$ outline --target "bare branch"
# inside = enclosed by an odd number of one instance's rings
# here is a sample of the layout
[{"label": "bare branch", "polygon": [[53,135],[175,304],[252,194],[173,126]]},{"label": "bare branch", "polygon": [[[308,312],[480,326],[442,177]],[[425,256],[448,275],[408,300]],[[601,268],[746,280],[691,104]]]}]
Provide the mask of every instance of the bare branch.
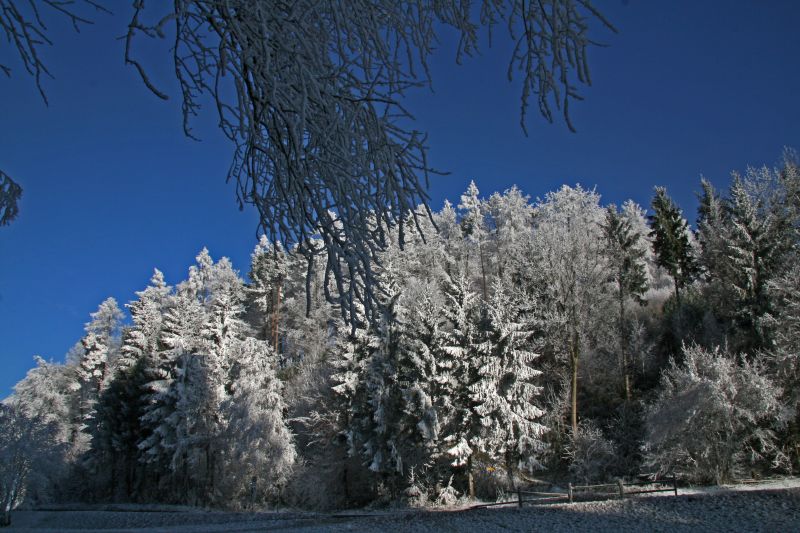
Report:
[{"label": "bare branch", "polygon": [[[235,181],[239,207],[250,203],[259,211],[261,231],[286,247],[320,238],[327,256],[326,294],[340,305],[345,318],[380,316],[380,289],[374,285],[373,268],[390,232],[427,200],[428,169],[424,134],[404,126],[414,119],[401,103],[406,90],[431,84],[427,61],[437,42],[436,27],[451,26],[461,34],[456,57],[458,61],[477,50],[479,29],[505,20],[516,45],[508,72],[522,71],[521,122],[524,130],[529,97],[535,95],[542,115],[552,122],[552,105],[562,112],[571,130],[568,101],[580,98],[574,83],[590,83],[586,63],[588,19],[592,18],[613,29],[586,0],[483,0],[479,11],[472,10],[468,1],[436,0],[402,3],[386,0],[300,0],[296,2],[232,0],[178,0],[166,11],[152,13],[153,23],[142,21],[158,4],[136,0],[126,43],[126,57],[152,91],[164,99],[130,51],[137,36],[165,37],[165,21],[174,21],[173,62],[181,90],[185,133],[191,135],[190,120],[199,113],[203,95],[213,98],[221,129],[236,147],[227,179]],[[302,247],[312,260],[320,252]]]}]

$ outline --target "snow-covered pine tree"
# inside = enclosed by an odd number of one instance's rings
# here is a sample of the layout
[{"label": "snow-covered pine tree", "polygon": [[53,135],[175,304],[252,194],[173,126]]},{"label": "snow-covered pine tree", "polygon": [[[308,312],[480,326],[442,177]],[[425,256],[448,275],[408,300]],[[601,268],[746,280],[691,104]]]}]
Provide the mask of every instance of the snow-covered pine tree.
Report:
[{"label": "snow-covered pine tree", "polygon": [[[141,488],[141,469],[138,445],[142,435],[142,425],[141,418],[144,413],[145,399],[143,393],[147,384],[147,359],[142,358],[128,361],[117,369],[109,383],[102,391],[96,403],[91,426],[91,447],[88,454],[88,461],[93,470],[92,489],[95,497],[108,497],[115,500],[128,501],[139,496],[136,491]],[[127,335],[123,332],[123,347]]]},{"label": "snow-covered pine tree", "polygon": [[230,393],[221,406],[222,434],[233,438],[223,439],[219,444],[219,478],[217,491],[219,503],[226,506],[239,505],[257,505],[278,498],[283,485],[287,482],[297,455],[292,435],[283,416],[287,408],[283,396],[283,385],[276,375],[277,358],[267,342],[250,338],[236,341],[233,347],[235,355],[232,362]]},{"label": "snow-covered pine tree", "polygon": [[161,335],[163,319],[172,289],[165,281],[162,271],[155,269],[149,284],[144,290],[136,292],[137,299],[126,304],[132,319],[133,326],[126,331],[121,349],[121,367],[131,366],[143,358],[148,364],[152,363],[159,347],[158,343]]},{"label": "snow-covered pine tree", "polygon": [[789,263],[794,268],[788,268],[782,276],[769,282],[769,291],[774,307],[774,316],[767,317],[770,329],[774,332],[774,345],[769,352],[772,375],[782,388],[783,394],[780,400],[789,413],[789,422],[783,432],[787,449],[795,468],[800,465],[800,266],[796,254]]},{"label": "snow-covered pine tree", "polygon": [[124,315],[118,306],[115,298],[108,298],[100,304],[97,311],[90,315],[92,320],[85,325],[86,335],[81,341],[84,351],[78,367],[78,378],[81,384],[81,417],[85,420],[90,413],[94,402],[105,385],[112,375],[119,349],[119,332]]},{"label": "snow-covered pine tree", "polygon": [[101,394],[112,380],[119,357],[119,333],[123,314],[114,298],[108,298],[100,304],[98,310],[90,315],[92,320],[85,325],[86,334],[81,340],[83,353],[76,369],[77,376],[80,387],[76,421],[84,435],[79,435],[77,449],[84,451],[89,450],[91,437],[100,421],[95,410],[96,404]]},{"label": "snow-covered pine tree", "polygon": [[368,408],[369,418],[360,421],[365,440],[362,446],[361,452],[369,469],[379,475],[381,481],[393,496],[397,496],[397,490],[401,487],[406,469],[400,446],[400,435],[404,429],[399,425],[403,409],[403,402],[397,356],[399,337],[394,326],[394,317],[387,313],[387,315],[379,325],[377,330],[370,331],[369,356],[364,368],[363,382],[366,389],[366,401]]},{"label": "snow-covered pine tree", "polygon": [[143,430],[138,446],[141,462],[150,463],[160,489],[164,489],[168,498],[175,498],[175,492],[185,491],[188,477],[188,464],[184,455],[175,453],[180,445],[184,450],[189,443],[179,440],[187,434],[186,427],[189,422],[183,409],[189,408],[189,381],[191,368],[198,353],[205,312],[200,302],[187,291],[180,292],[170,297],[164,317],[154,365],[148,368],[144,412],[141,418]]},{"label": "snow-covered pine tree", "polygon": [[452,416],[452,406],[447,383],[451,376],[447,373],[442,376],[438,362],[444,355],[444,345],[445,337],[442,330],[445,324],[442,308],[442,300],[437,288],[437,283],[420,279],[409,282],[396,305],[398,323],[395,327],[399,336],[397,362],[399,377],[398,381],[403,399],[402,412],[399,424],[403,431],[399,440],[400,452],[403,457],[407,475],[413,472],[418,488],[426,486],[432,489],[438,485],[446,484],[450,476],[448,468],[440,462],[443,452],[440,443],[441,417]]},{"label": "snow-covered pine tree", "polygon": [[475,405],[470,388],[478,381],[478,356],[482,346],[478,328],[480,313],[477,294],[472,290],[470,281],[465,272],[455,267],[448,273],[443,291],[445,300],[443,312],[450,326],[443,332],[442,349],[437,361],[438,390],[436,402],[439,407],[440,441],[441,450],[457,478],[457,484],[471,497],[475,497],[474,470],[474,450],[470,444],[480,431],[479,415],[474,411]]},{"label": "snow-covered pine tree", "polygon": [[221,439],[225,425],[222,412],[222,404],[226,401],[230,384],[229,374],[246,332],[246,325],[242,319],[244,294],[244,284],[235,272],[227,258],[222,258],[214,267],[209,281],[213,289],[207,307],[195,356],[187,360],[185,383],[177,407],[185,419],[185,425],[181,426],[176,454],[188,457],[192,478],[203,485],[204,497],[208,497],[214,493],[218,467],[216,463],[223,445]]},{"label": "snow-covered pine tree", "polygon": [[[468,274],[476,273],[478,277],[484,301],[488,299],[488,279],[490,267],[485,248],[488,235],[485,217],[486,203],[479,198],[479,191],[474,181],[471,181],[465,193],[461,195],[461,200],[458,207],[462,212],[460,223],[463,235],[469,250],[465,256],[465,269]],[[478,263],[474,271],[469,264],[469,257],[474,254],[478,256]]]},{"label": "snow-covered pine tree", "polygon": [[148,436],[148,429],[141,424],[150,393],[148,386],[149,381],[158,370],[159,341],[162,333],[162,325],[171,290],[164,280],[163,274],[156,268],[147,288],[136,293],[138,298],[126,305],[132,317],[133,325],[124,329],[117,367],[107,388],[102,392],[98,401],[92,433],[91,456],[96,471],[109,474],[110,497],[128,499],[142,495],[137,492],[148,488],[141,486],[143,481],[143,466],[139,460],[139,443]]},{"label": "snow-covered pine tree", "polygon": [[[263,337],[269,340],[275,352],[279,353],[279,347],[282,301],[285,297],[283,286],[289,274],[288,270],[289,262],[281,245],[273,245],[263,234],[251,255],[251,263],[249,275],[251,282],[247,289],[254,301],[263,318]],[[307,275],[312,276],[313,272]]]},{"label": "snow-covered pine tree", "polygon": [[521,301],[512,295],[512,290],[498,281],[494,285],[487,311],[487,331],[479,355],[477,372],[478,380],[469,387],[475,412],[480,418],[480,429],[469,444],[487,462],[505,470],[513,486],[515,472],[519,470],[530,472],[540,466],[539,457],[544,447],[541,437],[547,429],[540,422],[543,412],[537,403],[542,389],[536,382],[541,371],[534,367],[538,342],[531,309],[523,309]]},{"label": "snow-covered pine tree", "polygon": [[763,319],[771,310],[771,302],[767,290],[768,283],[774,277],[786,251],[782,224],[761,200],[749,190],[746,181],[735,174],[730,190],[730,198],[726,205],[728,228],[726,233],[727,287],[732,293],[730,315],[734,328],[735,348],[749,352],[771,345],[769,334]]},{"label": "snow-covered pine tree", "polygon": [[638,247],[641,249],[646,266],[646,275],[648,290],[645,298],[650,301],[663,291],[671,294],[673,290],[673,281],[665,270],[657,264],[657,258],[653,250],[650,228],[645,210],[637,203],[631,200],[626,200],[621,207],[621,213],[630,225],[632,232],[639,235],[639,242]]}]

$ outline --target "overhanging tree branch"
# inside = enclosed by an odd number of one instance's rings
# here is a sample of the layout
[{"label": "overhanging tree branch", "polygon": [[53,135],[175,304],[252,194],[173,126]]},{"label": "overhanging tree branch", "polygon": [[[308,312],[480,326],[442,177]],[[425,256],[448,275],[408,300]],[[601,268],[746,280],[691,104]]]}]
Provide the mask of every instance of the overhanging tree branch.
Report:
[{"label": "overhanging tree branch", "polygon": [[[476,11],[466,1],[434,0],[407,3],[384,0],[322,1],[179,0],[148,23],[143,20],[159,4],[136,0],[126,43],[126,59],[136,67],[149,89],[163,98],[140,64],[131,58],[136,36],[165,37],[165,24],[174,23],[173,61],[181,92],[185,132],[191,136],[190,120],[199,113],[201,97],[210,95],[216,106],[220,127],[236,147],[227,179],[235,181],[239,206],[251,204],[259,211],[261,231],[287,247],[319,238],[324,244],[328,274],[337,290],[329,294],[351,319],[362,307],[367,320],[374,316],[380,298],[371,273],[384,246],[386,231],[401,225],[408,214],[429,201],[426,191],[430,175],[424,134],[408,126],[414,118],[401,104],[406,90],[431,84],[427,61],[437,41],[437,30],[448,25],[460,33],[457,61],[477,50],[479,29],[505,21],[516,44],[509,64],[509,77],[516,71],[522,72],[521,121],[524,130],[528,100],[534,95],[544,118],[553,121],[553,106],[561,112],[571,130],[568,101],[580,98],[575,85],[590,83],[587,58],[589,19],[614,29],[586,0],[484,0]],[[300,247],[305,253],[318,254],[317,248]]]},{"label": "overhanging tree branch", "polygon": [[[42,17],[42,13],[48,10],[68,19],[76,31],[80,31],[80,24],[92,24],[91,20],[80,12],[76,4],[81,4],[102,12],[110,13],[101,3],[90,0],[82,0],[78,2],[58,0],[42,0],[34,1],[0,0],[0,34],[16,53],[20,60],[25,71],[34,78],[36,86],[46,105],[47,99],[42,84],[42,76],[52,77],[40,54],[40,46],[53,44],[47,35],[48,29]],[[19,214],[18,202],[22,193],[21,187],[6,174],[0,171],[0,226],[9,224]],[[10,78],[13,69],[0,60],[0,71]]]}]

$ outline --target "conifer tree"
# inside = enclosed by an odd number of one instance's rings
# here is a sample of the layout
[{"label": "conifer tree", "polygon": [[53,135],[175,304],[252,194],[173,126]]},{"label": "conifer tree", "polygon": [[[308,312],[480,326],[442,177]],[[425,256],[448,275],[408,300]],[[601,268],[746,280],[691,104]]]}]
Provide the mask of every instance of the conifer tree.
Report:
[{"label": "conifer tree", "polygon": [[[480,191],[472,180],[466,191],[461,197],[461,201],[457,208],[462,209],[461,227],[463,235],[470,247],[476,249],[479,262],[478,267],[479,268],[481,293],[484,300],[488,300],[488,292],[487,279],[489,267],[485,249],[486,245],[487,232],[484,209],[485,210],[484,202],[478,196]],[[465,270],[470,271],[468,263]]]},{"label": "conifer tree", "polygon": [[618,308],[618,323],[619,355],[626,400],[630,401],[632,397],[631,388],[631,374],[627,323],[625,309],[628,298],[642,305],[646,302],[641,298],[647,289],[647,282],[644,259],[644,252],[640,246],[641,235],[634,232],[630,220],[618,211],[616,206],[612,204],[607,207],[603,230],[606,242],[604,253],[608,259],[608,266],[612,281],[616,284],[616,292]]},{"label": "conifer tree", "polygon": [[276,375],[277,359],[268,343],[250,337],[236,342],[235,355],[231,370],[230,393],[223,402],[220,410],[222,422],[221,434],[227,437],[220,442],[220,457],[218,491],[221,495],[221,503],[229,506],[233,502],[246,502],[252,505],[275,499],[289,478],[296,456],[292,434],[286,424],[284,413],[287,408],[283,394],[283,385]]},{"label": "conifer tree", "polygon": [[477,373],[479,378],[470,388],[475,413],[480,417],[479,431],[470,444],[488,460],[505,469],[512,484],[514,472],[520,470],[530,472],[539,466],[539,455],[544,447],[541,438],[546,428],[538,421],[544,413],[536,403],[542,388],[535,383],[541,371],[533,367],[538,355],[534,350],[537,343],[530,316],[521,308],[521,303],[513,298],[508,289],[498,282],[493,288],[493,294],[488,306],[488,330],[479,355]]},{"label": "conifer tree", "polygon": [[728,262],[728,287],[732,292],[732,307],[729,311],[735,327],[738,348],[749,351],[767,346],[769,342],[764,318],[771,310],[771,302],[767,291],[768,283],[776,273],[784,251],[781,245],[782,233],[780,224],[757,198],[748,192],[746,183],[735,174],[730,190],[730,198],[726,206],[728,225],[726,236],[726,258]]},{"label": "conifer tree", "polygon": [[437,361],[438,373],[441,378],[440,390],[443,397],[440,424],[441,445],[452,467],[459,473],[463,472],[466,478],[466,493],[471,497],[475,497],[474,471],[474,450],[471,444],[478,435],[480,428],[479,416],[476,412],[471,387],[479,381],[478,356],[482,348],[478,327],[479,313],[478,296],[472,289],[466,274],[462,271],[453,271],[447,277],[444,289],[445,300],[444,315],[452,328],[444,332],[442,356]]},{"label": "conifer tree", "polygon": [[657,258],[657,264],[667,270],[674,282],[676,302],[680,304],[681,291],[694,280],[698,272],[695,254],[692,249],[688,224],[682,216],[681,211],[668,196],[665,187],[655,187],[655,195],[651,204],[654,214],[649,217],[651,228],[650,234],[653,239],[653,248]]},{"label": "conifer tree", "polygon": [[[280,244],[274,245],[263,235],[251,256],[251,265],[249,275],[251,282],[247,290],[253,295],[256,304],[264,319],[263,333],[265,338],[269,339],[275,352],[279,353],[280,320],[282,300],[285,296],[283,285],[289,274],[287,255]],[[314,273],[308,273],[309,277]]]}]

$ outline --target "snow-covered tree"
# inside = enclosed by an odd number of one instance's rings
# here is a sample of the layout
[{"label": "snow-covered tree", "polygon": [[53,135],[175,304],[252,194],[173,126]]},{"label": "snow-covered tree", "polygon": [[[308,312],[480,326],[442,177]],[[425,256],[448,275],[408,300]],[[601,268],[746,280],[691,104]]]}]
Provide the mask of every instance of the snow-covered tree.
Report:
[{"label": "snow-covered tree", "polygon": [[603,252],[604,246],[602,227],[604,212],[599,203],[599,196],[595,191],[583,189],[580,185],[573,188],[565,185],[558,190],[547,194],[544,200],[537,203],[534,218],[534,249],[536,254],[534,263],[539,281],[538,288],[542,303],[551,309],[553,317],[563,317],[559,341],[562,345],[561,353],[567,360],[570,376],[571,426],[574,434],[578,428],[578,366],[582,352],[593,329],[593,322],[602,313],[606,296],[607,260]]},{"label": "snow-covered tree", "polygon": [[[470,275],[474,272],[479,275],[481,292],[484,300],[488,300],[488,284],[487,279],[489,267],[485,249],[487,236],[487,230],[485,216],[485,202],[479,198],[479,190],[472,180],[465,193],[461,195],[461,201],[458,206],[462,213],[460,224],[462,232],[468,246],[468,251],[465,257],[465,271]],[[477,254],[478,264],[474,267],[469,266],[469,257]]]},{"label": "snow-covered tree", "polygon": [[645,450],[647,463],[663,474],[678,469],[697,481],[719,483],[732,480],[750,465],[763,460],[773,460],[776,454],[773,427],[781,422],[780,389],[767,377],[757,363],[750,362],[744,358],[735,358],[717,349],[710,351],[695,345],[684,348],[682,364],[672,360],[663,375],[658,396],[653,404],[647,408]]},{"label": "snow-covered tree", "polygon": [[108,298],[100,304],[97,311],[90,315],[92,320],[85,325],[86,334],[81,340],[83,352],[76,368],[76,373],[79,389],[75,422],[85,435],[78,435],[75,442],[78,449],[84,451],[88,448],[90,435],[97,420],[95,416],[95,405],[100,395],[107,386],[113,376],[119,353],[119,333],[123,314],[114,298]]},{"label": "snow-covered tree", "polygon": [[774,345],[769,352],[772,374],[783,391],[782,402],[789,412],[789,421],[785,430],[786,446],[791,452],[795,466],[800,465],[800,270],[796,256],[792,263],[795,268],[790,268],[780,277],[769,282],[769,291],[774,304],[774,315],[767,318],[769,327],[774,333]]},{"label": "snow-covered tree", "polygon": [[77,380],[75,368],[47,361],[38,356],[34,358],[37,365],[27,372],[26,376],[14,386],[13,397],[17,408],[21,410],[23,415],[30,419],[38,419],[47,424],[51,424],[55,427],[54,438],[58,443],[69,443],[75,441],[75,433],[79,430],[72,423],[74,400],[80,386]]},{"label": "snow-covered tree", "polygon": [[151,362],[159,348],[158,344],[161,334],[164,315],[172,289],[166,283],[162,272],[155,268],[149,286],[142,291],[136,292],[137,299],[125,305],[127,306],[134,326],[126,330],[121,350],[124,361],[121,366],[128,366],[143,358]]},{"label": "snow-covered tree", "polygon": [[[251,263],[249,275],[251,282],[247,289],[264,318],[263,331],[264,337],[269,339],[275,352],[279,352],[280,324],[280,319],[282,300],[285,296],[283,286],[288,276],[288,260],[281,244],[273,246],[266,237],[262,236],[251,256]],[[309,277],[313,274],[309,272]]]},{"label": "snow-covered tree", "polygon": [[535,351],[538,343],[531,310],[523,307],[522,302],[513,297],[510,290],[496,282],[487,311],[488,325],[486,338],[478,355],[477,370],[478,380],[469,387],[475,412],[480,418],[480,427],[476,435],[470,442],[470,446],[489,461],[505,469],[512,480],[515,471],[520,470],[530,472],[540,466],[540,455],[544,447],[541,438],[546,429],[539,420],[544,413],[538,404],[541,388],[536,381],[541,372],[535,366],[534,362],[539,356]]},{"label": "snow-covered tree", "polygon": [[148,366],[144,413],[141,418],[143,430],[138,446],[143,461],[156,463],[155,469],[181,468],[180,458],[174,457],[174,451],[178,445],[179,426],[186,425],[185,414],[180,412],[179,406],[186,406],[187,402],[183,399],[188,392],[186,386],[189,375],[189,366],[197,353],[201,330],[205,314],[200,302],[186,293],[181,293],[170,298],[164,317],[158,351],[152,366]]},{"label": "snow-covered tree", "polygon": [[23,501],[30,486],[36,476],[46,474],[48,470],[53,468],[53,462],[60,456],[62,447],[57,435],[59,431],[54,422],[49,422],[40,416],[28,417],[15,399],[0,402],[0,526],[7,526],[11,524],[10,511]]},{"label": "snow-covered tree", "polygon": [[464,272],[455,270],[447,277],[443,291],[445,298],[444,314],[451,326],[444,333],[442,354],[437,358],[440,397],[437,401],[441,404],[439,416],[441,445],[452,467],[459,473],[463,471],[466,475],[466,492],[471,497],[475,497],[474,470],[474,451],[470,444],[480,431],[479,415],[474,410],[475,405],[471,388],[479,381],[478,367],[479,361],[478,356],[483,348],[478,329],[479,311],[478,298]]},{"label": "snow-covered tree", "polygon": [[90,427],[92,440],[89,458],[95,471],[106,475],[103,481],[97,480],[95,487],[96,492],[107,491],[108,497],[135,498],[135,484],[141,481],[139,444],[144,439],[148,429],[141,424],[149,396],[148,384],[158,366],[160,345],[164,316],[172,289],[166,284],[162,273],[156,269],[147,288],[136,293],[138,298],[127,305],[134,324],[123,331],[119,360],[116,369],[108,379],[108,384],[101,392],[96,403]]},{"label": "snow-covered tree", "polygon": [[173,462],[178,458],[187,458],[192,476],[205,485],[208,494],[214,494],[217,469],[216,462],[222,445],[220,441],[225,423],[222,412],[222,405],[226,401],[230,385],[229,374],[238,354],[238,348],[244,338],[246,326],[241,318],[243,311],[244,285],[233,270],[228,260],[224,258],[214,266],[211,284],[214,288],[202,324],[195,352],[184,355],[177,407],[183,422],[178,428],[178,435]]},{"label": "snow-covered tree", "polygon": [[532,247],[532,230],[533,208],[530,204],[530,199],[515,186],[501,194],[495,192],[489,199],[487,208],[490,215],[493,227],[493,254],[498,277],[521,285],[529,284],[531,275],[530,260],[533,254]]},{"label": "snow-covered tree", "polygon": [[231,376],[230,393],[222,405],[220,414],[223,421],[222,434],[230,437],[220,442],[219,489],[220,503],[224,505],[259,504],[276,497],[288,479],[297,454],[294,447],[293,438],[284,418],[287,407],[284,400],[282,382],[276,377],[277,359],[267,342],[249,338],[238,342]]}]

